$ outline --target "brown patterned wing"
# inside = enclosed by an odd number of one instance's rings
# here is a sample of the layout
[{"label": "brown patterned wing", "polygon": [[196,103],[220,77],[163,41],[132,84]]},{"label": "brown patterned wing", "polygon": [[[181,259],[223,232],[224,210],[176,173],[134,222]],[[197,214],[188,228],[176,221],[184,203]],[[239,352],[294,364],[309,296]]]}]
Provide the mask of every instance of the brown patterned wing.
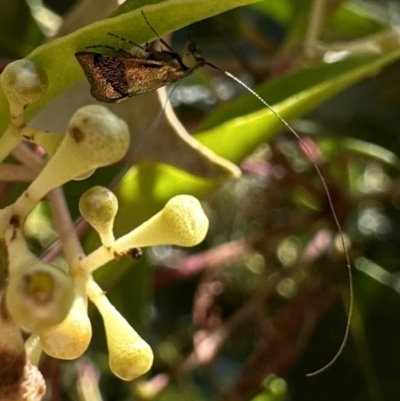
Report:
[{"label": "brown patterned wing", "polygon": [[92,52],[78,52],[75,55],[83,70],[91,86],[91,93],[94,98],[102,102],[119,102],[136,95],[154,90],[168,84],[179,81],[191,72],[174,59],[164,60],[155,60],[126,55],[110,56]]}]

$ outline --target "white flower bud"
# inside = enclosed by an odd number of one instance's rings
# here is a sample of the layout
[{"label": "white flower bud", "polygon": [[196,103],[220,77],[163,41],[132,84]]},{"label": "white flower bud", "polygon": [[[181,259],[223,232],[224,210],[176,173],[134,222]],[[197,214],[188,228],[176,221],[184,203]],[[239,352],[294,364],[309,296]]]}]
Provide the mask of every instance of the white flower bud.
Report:
[{"label": "white flower bud", "polygon": [[126,123],[104,106],[96,105],[88,105],[78,110],[73,116],[70,121],[67,134],[70,141],[64,141],[61,147],[65,146],[65,153],[71,148],[70,152],[79,151],[79,156],[74,158],[87,158],[86,163],[91,165],[87,170],[98,167],[112,164],[120,160],[127,152],[129,145],[130,137],[128,128]]},{"label": "white flower bud", "polygon": [[1,86],[10,103],[18,104],[24,106],[35,102],[43,96],[48,86],[48,78],[43,68],[30,60],[22,59],[13,62],[7,65],[1,75]]}]

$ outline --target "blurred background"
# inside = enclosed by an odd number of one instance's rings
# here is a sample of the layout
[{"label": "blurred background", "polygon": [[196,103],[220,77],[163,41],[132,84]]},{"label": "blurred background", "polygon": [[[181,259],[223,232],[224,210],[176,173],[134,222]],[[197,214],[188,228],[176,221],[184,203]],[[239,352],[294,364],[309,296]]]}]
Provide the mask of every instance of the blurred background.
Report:
[{"label": "blurred background", "polygon": [[[99,280],[116,306],[150,344],[155,352],[155,364],[150,374],[134,383],[125,383],[114,377],[108,369],[106,344],[101,318],[93,311],[94,336],[89,351],[78,361],[64,362],[45,358],[41,366],[48,383],[48,400],[83,400],[125,401],[138,400],[177,401],[183,400],[264,401],[397,400],[400,396],[400,322],[397,315],[400,305],[400,180],[399,169],[400,139],[400,65],[397,61],[290,123],[306,141],[307,148],[318,163],[328,187],[349,251],[352,266],[354,297],[349,339],[340,357],[329,369],[314,377],[305,377],[330,361],[338,350],[344,336],[350,303],[349,280],[345,257],[324,189],[307,152],[288,131],[272,136],[241,162],[243,176],[236,180],[222,180],[202,198],[211,223],[209,234],[200,246],[187,250],[167,246],[146,249],[142,258],[122,261],[123,269],[116,266],[99,271]],[[252,87],[292,72],[332,63],[359,55],[380,54],[398,47],[400,23],[400,1],[394,0],[267,0],[202,21],[165,38],[177,50],[184,48],[189,31],[207,60],[232,73]],[[11,60],[24,57],[39,45],[66,30],[93,22],[93,17],[104,18],[118,5],[110,1],[108,10],[100,8],[96,1],[48,0],[2,0],[0,7],[0,62],[3,67]],[[201,69],[168,91],[171,103],[184,127],[194,132],[212,124],[213,113],[246,91],[216,70]],[[48,211],[45,207],[29,221],[31,246],[40,254],[56,239]],[[67,187],[72,213],[77,218],[77,200],[87,182]],[[2,207],[20,191],[22,184],[1,184]],[[92,183],[110,182],[117,171],[112,168],[93,178]],[[82,240],[91,247],[93,232],[86,232]],[[85,10],[76,21],[76,10]],[[89,397],[83,388],[94,389]],[[138,0],[138,7],[147,2]]]}]

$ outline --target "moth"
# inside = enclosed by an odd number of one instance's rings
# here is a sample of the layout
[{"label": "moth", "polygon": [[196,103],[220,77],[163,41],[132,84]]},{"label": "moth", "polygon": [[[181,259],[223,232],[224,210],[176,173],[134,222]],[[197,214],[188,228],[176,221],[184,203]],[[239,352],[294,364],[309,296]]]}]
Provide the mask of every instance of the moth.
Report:
[{"label": "moth", "polygon": [[154,90],[166,85],[177,82],[191,74],[199,68],[206,66],[213,68],[228,76],[242,86],[258,99],[295,137],[305,150],[317,173],[323,186],[334,221],[340,236],[345,255],[350,285],[350,305],[345,333],[341,344],[337,352],[331,360],[323,367],[314,372],[307,374],[307,376],[313,376],[323,371],[332,365],[338,358],[342,352],[350,332],[350,324],[353,308],[353,299],[352,276],[349,254],[343,232],[337,216],[330,192],[316,160],[306,143],[284,118],[279,115],[272,107],[251,88],[239,79],[230,73],[209,62],[199,55],[195,42],[190,42],[180,56],[159,36],[142,11],[142,15],[147,24],[167,50],[158,51],[149,45],[142,46],[113,34],[110,35],[134,45],[137,51],[133,54],[121,49],[116,49],[109,46],[91,46],[91,48],[108,48],[114,51],[115,55],[111,56],[89,51],[74,53],[82,68],[91,86],[91,95],[99,101],[110,103],[123,101],[130,97]]},{"label": "moth", "polygon": [[[214,69],[221,70],[199,55],[196,44],[190,41],[181,55],[174,51],[164,40],[160,38],[161,43],[169,50],[157,50],[148,44],[141,46],[111,33],[110,35],[123,40],[135,46],[137,51],[133,54],[121,49],[115,49],[109,46],[92,46],[112,49],[116,54],[112,56],[90,51],[85,51],[74,54],[80,64],[91,86],[91,93],[94,98],[100,101],[109,103],[120,102],[133,96],[152,91],[169,84],[177,82],[189,75],[199,68],[207,65]],[[158,37],[157,33],[150,24],[142,10],[143,17],[153,32]]]}]

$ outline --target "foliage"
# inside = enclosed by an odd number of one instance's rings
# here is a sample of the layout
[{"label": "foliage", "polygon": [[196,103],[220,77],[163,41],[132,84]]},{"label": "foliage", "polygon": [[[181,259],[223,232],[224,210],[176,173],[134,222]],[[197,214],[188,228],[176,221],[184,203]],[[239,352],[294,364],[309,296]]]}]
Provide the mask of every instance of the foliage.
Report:
[{"label": "foliage", "polygon": [[[120,203],[113,230],[118,238],[147,220],[176,195],[189,194],[202,200],[211,224],[206,241],[189,251],[170,246],[149,248],[142,259],[124,258],[108,262],[94,276],[117,308],[151,346],[156,360],[150,373],[130,385],[113,376],[107,365],[106,341],[98,314],[91,312],[94,336],[85,356],[69,363],[43,357],[40,367],[48,384],[62,381],[62,388],[53,386],[53,400],[92,400],[81,384],[85,373],[94,392],[100,392],[104,400],[207,400],[242,401],[396,399],[400,391],[396,374],[398,366],[396,304],[399,300],[397,272],[399,219],[398,182],[400,143],[397,138],[399,94],[396,86],[400,48],[393,20],[377,18],[386,11],[380,2],[267,0],[128,0],[110,15],[101,15],[99,3],[88,0],[77,6],[83,16],[78,22],[77,13],[64,16],[69,32],[44,44],[35,13],[22,1],[14,1],[14,15],[23,15],[24,24],[1,24],[0,49],[4,58],[27,58],[45,69],[50,84],[43,98],[28,107],[25,114],[31,126],[62,133],[72,113],[83,104],[92,103],[88,85],[73,86],[84,77],[73,53],[94,45],[129,48],[128,43],[116,43],[110,32],[140,44],[156,39],[141,15],[141,9],[159,35],[172,40],[172,48],[183,49],[189,30],[175,32],[194,23],[193,34],[207,60],[244,80],[305,138],[306,149],[288,132],[273,112],[222,73],[207,67],[195,72],[168,93],[179,119],[194,134],[190,137],[162,100],[158,101],[154,92],[112,106],[112,110],[129,124],[132,144],[125,163],[103,168],[84,181],[68,182],[64,189],[72,219],[80,218],[78,206],[80,195],[95,184],[112,187]],[[328,201],[309,155],[322,171],[350,251],[355,296],[350,338],[340,359],[328,370],[313,378],[304,375],[326,364],[336,352],[343,337],[349,305],[349,291],[345,260]],[[46,262],[62,256],[59,242],[48,252],[49,245],[58,238],[50,208],[43,201],[28,217],[25,230],[32,251]],[[2,208],[12,203],[26,186],[26,181],[2,184]],[[87,254],[101,242],[94,230],[76,228]],[[9,104],[0,92],[0,131],[5,131],[9,123]],[[67,395],[71,382],[75,391]]]}]

